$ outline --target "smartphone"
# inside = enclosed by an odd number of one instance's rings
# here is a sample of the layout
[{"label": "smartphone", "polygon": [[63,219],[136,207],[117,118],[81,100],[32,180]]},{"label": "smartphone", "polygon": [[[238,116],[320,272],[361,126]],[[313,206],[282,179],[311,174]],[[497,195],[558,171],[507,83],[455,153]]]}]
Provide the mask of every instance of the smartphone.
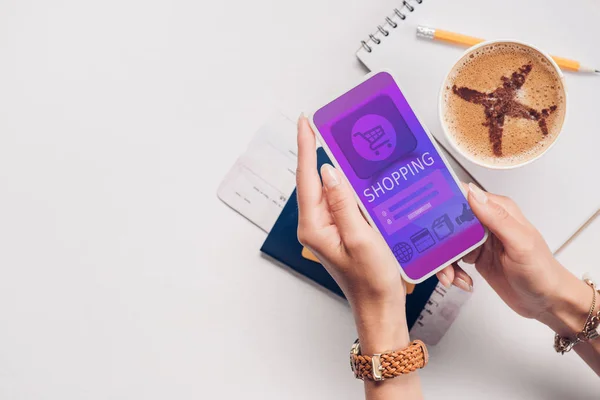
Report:
[{"label": "smartphone", "polygon": [[355,193],[362,212],[372,226],[382,235],[397,261],[404,279],[412,284],[421,282],[484,243],[488,233],[469,207],[463,188],[432,137],[411,108],[391,73],[383,71],[369,74],[361,83],[319,109],[309,119],[331,161],[347,178]]}]

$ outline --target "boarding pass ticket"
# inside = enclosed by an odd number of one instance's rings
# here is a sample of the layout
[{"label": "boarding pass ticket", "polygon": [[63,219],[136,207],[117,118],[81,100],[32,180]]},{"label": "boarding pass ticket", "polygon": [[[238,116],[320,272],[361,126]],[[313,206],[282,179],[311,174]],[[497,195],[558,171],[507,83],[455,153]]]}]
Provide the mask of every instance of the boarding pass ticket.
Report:
[{"label": "boarding pass ticket", "polygon": [[[223,180],[218,189],[218,195],[221,200],[266,232],[270,231],[287,201],[295,186],[295,172],[297,160],[296,127],[294,120],[277,111],[255,133],[245,153],[240,156]],[[426,305],[411,330],[411,336],[422,340],[429,345],[437,344],[457,317],[461,307],[472,295],[453,286],[449,289],[438,283]]]}]

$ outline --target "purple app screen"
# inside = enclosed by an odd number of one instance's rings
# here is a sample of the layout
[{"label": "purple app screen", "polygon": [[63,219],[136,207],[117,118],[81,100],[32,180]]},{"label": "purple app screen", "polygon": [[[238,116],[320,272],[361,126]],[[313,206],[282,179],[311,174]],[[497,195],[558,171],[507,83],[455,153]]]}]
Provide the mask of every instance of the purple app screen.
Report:
[{"label": "purple app screen", "polygon": [[377,74],[317,111],[312,120],[369,214],[409,278],[417,280],[476,244],[484,237],[485,231],[470,209],[464,196],[434,146],[393,79],[387,72]]}]

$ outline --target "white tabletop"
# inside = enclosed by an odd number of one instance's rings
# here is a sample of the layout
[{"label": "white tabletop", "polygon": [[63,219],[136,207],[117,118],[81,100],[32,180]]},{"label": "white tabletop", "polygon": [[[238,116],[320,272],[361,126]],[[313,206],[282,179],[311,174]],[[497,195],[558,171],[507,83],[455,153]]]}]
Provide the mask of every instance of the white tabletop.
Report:
[{"label": "white tabletop", "polygon": [[[352,83],[364,73],[353,55],[361,37],[398,3],[394,0],[310,0],[294,3],[272,0],[236,1],[172,1],[110,0],[99,3],[64,0],[57,2],[6,0],[0,8],[0,299],[0,399],[240,399],[361,399],[362,387],[350,374],[346,355],[356,333],[347,304],[260,256],[258,250],[266,235],[221,203],[215,194],[218,183],[263,120],[281,103],[300,110]],[[553,353],[551,332],[532,321],[523,320],[506,308],[483,282],[477,281],[474,296],[442,342],[431,350],[431,364],[421,374],[427,398],[597,399],[597,378],[572,354],[561,357]],[[600,220],[593,221],[559,256],[577,274],[590,269],[600,277],[596,249],[600,233]]]}]

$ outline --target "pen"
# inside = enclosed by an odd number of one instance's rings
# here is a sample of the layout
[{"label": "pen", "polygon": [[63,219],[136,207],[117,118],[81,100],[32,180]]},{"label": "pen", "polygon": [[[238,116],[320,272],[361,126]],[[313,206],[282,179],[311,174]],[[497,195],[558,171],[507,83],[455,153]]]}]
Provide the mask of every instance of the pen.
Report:
[{"label": "pen", "polygon": [[[470,47],[484,41],[483,39],[452,32],[423,26],[417,26],[417,37],[432,40],[436,40],[458,45]],[[556,56],[551,56],[561,69],[575,72],[592,73],[600,74],[600,70],[584,66],[578,61]]]}]

